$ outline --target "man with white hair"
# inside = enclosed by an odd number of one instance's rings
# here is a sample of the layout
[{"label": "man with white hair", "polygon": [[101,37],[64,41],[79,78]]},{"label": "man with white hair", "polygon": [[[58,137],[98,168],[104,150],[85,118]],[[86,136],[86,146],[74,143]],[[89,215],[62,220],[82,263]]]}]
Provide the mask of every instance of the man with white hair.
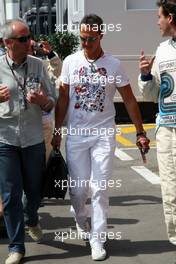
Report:
[{"label": "man with white hair", "polygon": [[[37,212],[41,201],[41,194],[42,178],[45,167],[45,148],[43,140],[42,117],[42,110],[46,111],[50,111],[53,107],[55,103],[55,95],[44,66],[41,60],[27,54],[29,49],[30,41],[30,34],[28,26],[20,19],[15,19],[7,22],[2,26],[3,37],[7,50],[7,54],[0,57],[0,63],[1,67],[0,76],[0,192],[3,204],[4,218],[10,243],[9,246],[9,255],[5,263],[8,264],[18,264],[25,254],[24,237],[25,239],[24,224],[28,227],[29,233],[34,240],[38,241],[42,235]],[[23,209],[22,199],[23,189],[27,198]]]}]

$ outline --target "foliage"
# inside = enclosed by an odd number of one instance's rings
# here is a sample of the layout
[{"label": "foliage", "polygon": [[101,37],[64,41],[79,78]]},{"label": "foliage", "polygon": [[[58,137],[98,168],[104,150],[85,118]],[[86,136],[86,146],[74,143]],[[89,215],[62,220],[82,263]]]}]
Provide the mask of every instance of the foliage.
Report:
[{"label": "foliage", "polygon": [[72,33],[67,32],[61,33],[63,32],[59,32],[49,35],[41,35],[35,36],[35,40],[38,41],[43,40],[47,40],[51,46],[53,50],[57,52],[59,56],[62,60],[67,56],[75,52],[77,49],[79,45],[79,40],[78,36]]}]

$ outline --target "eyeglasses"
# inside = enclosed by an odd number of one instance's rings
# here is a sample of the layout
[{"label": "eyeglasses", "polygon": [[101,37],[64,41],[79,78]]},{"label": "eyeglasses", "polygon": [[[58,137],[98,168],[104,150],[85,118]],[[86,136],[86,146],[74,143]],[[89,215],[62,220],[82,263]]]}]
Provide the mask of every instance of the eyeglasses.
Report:
[{"label": "eyeglasses", "polygon": [[80,40],[83,42],[95,42],[96,41],[98,37],[85,37],[85,38],[81,36],[80,35]]},{"label": "eyeglasses", "polygon": [[11,39],[15,39],[22,43],[24,43],[28,41],[31,37],[29,34],[28,36],[14,37]]}]

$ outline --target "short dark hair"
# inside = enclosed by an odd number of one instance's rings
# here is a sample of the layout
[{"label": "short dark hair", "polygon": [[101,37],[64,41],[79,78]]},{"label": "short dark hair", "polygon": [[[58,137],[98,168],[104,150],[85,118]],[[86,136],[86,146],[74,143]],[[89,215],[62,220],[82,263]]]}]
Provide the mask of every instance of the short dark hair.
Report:
[{"label": "short dark hair", "polygon": [[163,15],[166,17],[170,14],[174,15],[173,16],[174,23],[176,26],[176,0],[159,0],[158,2],[157,0],[157,5],[158,7],[162,7],[163,11]]},{"label": "short dark hair", "polygon": [[104,24],[103,23],[103,19],[97,15],[95,14],[88,14],[90,15],[85,15],[80,22],[80,28],[81,30],[81,25],[84,24],[90,28],[91,30],[91,28],[95,28],[95,26],[97,27],[97,31],[101,34],[103,33]]}]

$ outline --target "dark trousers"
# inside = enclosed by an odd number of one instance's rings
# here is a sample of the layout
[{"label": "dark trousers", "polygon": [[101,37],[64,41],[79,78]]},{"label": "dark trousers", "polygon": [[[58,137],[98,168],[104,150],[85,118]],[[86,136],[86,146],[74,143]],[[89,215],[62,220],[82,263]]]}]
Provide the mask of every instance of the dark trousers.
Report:
[{"label": "dark trousers", "polygon": [[[8,145],[0,142],[0,193],[2,198],[4,213],[4,218],[7,231],[10,242],[9,247],[9,252],[13,251],[21,253],[25,253],[24,240],[24,224],[31,226],[37,225],[38,221],[38,215],[37,211],[39,207],[41,199],[42,178],[45,167],[45,148],[44,143],[38,144],[24,148]],[[22,200],[23,189],[27,199],[23,207]]]}]

